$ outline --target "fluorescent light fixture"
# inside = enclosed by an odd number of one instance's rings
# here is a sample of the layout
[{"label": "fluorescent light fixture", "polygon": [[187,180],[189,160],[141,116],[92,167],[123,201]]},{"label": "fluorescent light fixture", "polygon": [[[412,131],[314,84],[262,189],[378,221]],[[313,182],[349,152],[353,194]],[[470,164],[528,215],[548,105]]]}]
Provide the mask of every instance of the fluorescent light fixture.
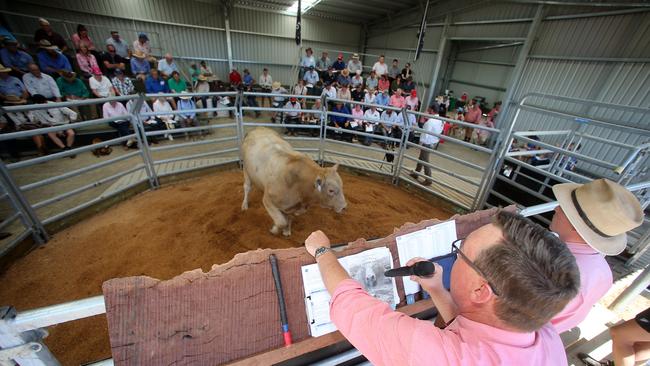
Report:
[{"label": "fluorescent light fixture", "polygon": [[[302,9],[301,13],[305,13],[306,12],[310,9],[315,6],[320,2],[323,0],[302,0]],[[286,13],[293,15],[297,14],[298,5],[298,1],[296,0],[291,6],[286,9]]]}]

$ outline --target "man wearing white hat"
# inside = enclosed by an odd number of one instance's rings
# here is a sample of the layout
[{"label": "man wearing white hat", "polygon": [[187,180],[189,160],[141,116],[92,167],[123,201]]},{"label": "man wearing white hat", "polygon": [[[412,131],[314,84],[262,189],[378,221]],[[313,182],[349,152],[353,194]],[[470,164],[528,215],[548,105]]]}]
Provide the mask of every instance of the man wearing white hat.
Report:
[{"label": "man wearing white hat", "polygon": [[580,292],[561,312],[555,315],[551,321],[559,333],[572,329],[585,319],[591,308],[612,287],[613,279],[611,270],[604,257],[606,255],[617,255],[626,248],[627,238],[626,233],[642,224],[644,216],[640,203],[632,193],[622,186],[607,179],[599,179],[583,185],[571,183],[557,184],[552,189],[559,204],[549,228],[559,236],[575,257],[580,271]]},{"label": "man wearing white hat", "polygon": [[347,67],[350,73],[350,74],[354,75],[358,73],[357,72],[361,73],[363,70],[363,66],[360,60],[359,61],[359,56],[357,53],[353,53],[352,57],[348,62]]}]

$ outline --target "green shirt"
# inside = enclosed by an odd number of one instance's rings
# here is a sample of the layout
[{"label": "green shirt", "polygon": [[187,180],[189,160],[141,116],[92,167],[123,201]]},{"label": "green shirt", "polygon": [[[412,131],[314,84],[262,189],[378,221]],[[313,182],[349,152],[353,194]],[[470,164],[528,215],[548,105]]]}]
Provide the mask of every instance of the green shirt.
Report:
[{"label": "green shirt", "polygon": [[80,79],[76,78],[71,82],[66,81],[63,77],[59,77],[56,82],[61,94],[63,97],[71,95],[79,97],[88,98],[90,95],[88,90],[84,84]]},{"label": "green shirt", "polygon": [[200,71],[201,70],[197,69],[190,68],[189,71],[189,75],[190,73],[192,83],[196,82],[199,75],[200,75]]},{"label": "green shirt", "polygon": [[186,81],[181,78],[180,78],[178,82],[173,78],[169,78],[168,81],[168,85],[171,91],[174,92],[179,93],[186,90]]}]

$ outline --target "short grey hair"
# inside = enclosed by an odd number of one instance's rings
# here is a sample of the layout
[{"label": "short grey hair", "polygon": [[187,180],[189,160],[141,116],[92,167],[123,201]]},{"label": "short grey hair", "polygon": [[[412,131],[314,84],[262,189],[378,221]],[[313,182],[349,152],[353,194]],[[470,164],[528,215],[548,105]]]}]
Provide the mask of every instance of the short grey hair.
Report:
[{"label": "short grey hair", "polygon": [[523,216],[500,210],[495,217],[494,224],[502,230],[503,238],[498,244],[480,252],[475,260],[476,265],[494,285],[499,293],[495,305],[496,314],[504,323],[522,331],[528,332],[537,330],[546,324],[576,296],[580,287],[580,274],[575,258],[563,242],[549,231]]}]

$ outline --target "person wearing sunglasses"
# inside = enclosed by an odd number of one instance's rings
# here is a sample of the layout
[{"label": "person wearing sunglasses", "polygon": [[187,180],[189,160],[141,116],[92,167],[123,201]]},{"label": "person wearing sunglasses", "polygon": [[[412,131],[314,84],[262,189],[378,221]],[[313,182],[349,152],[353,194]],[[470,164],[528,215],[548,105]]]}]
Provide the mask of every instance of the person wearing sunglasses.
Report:
[{"label": "person wearing sunglasses", "polygon": [[[449,244],[458,257],[451,271],[450,292],[442,284],[443,268],[436,264],[436,273],[430,278],[411,277],[428,292],[441,317],[449,325],[444,329],[436,328],[431,321],[418,320],[393,310],[389,306],[366,293],[360,284],[351,279],[329,247],[329,238],[321,231],[313,232],[305,241],[306,250],[316,258],[325,286],[331,295],[330,316],[340,332],[374,365],[558,365],[568,363],[561,339],[549,321],[558,312],[577,294],[580,285],[578,268],[574,258],[564,244],[553,234],[522,216],[500,210],[495,216],[493,222],[474,231],[466,238]],[[412,265],[423,258],[414,258],[407,264]]]}]

